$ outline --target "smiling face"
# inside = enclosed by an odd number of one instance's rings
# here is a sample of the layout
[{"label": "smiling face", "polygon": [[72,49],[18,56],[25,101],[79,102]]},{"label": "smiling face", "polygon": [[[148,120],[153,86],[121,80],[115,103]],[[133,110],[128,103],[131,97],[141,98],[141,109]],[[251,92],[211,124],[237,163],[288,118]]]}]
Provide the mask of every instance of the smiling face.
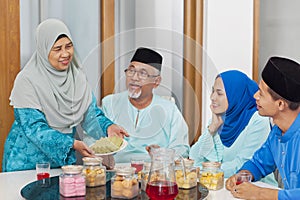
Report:
[{"label": "smiling face", "polygon": [[212,112],[218,115],[218,114],[222,114],[225,113],[228,108],[228,102],[224,86],[222,79],[220,77],[216,78],[216,79],[212,88],[212,92],[210,96],[211,102],[210,109],[211,107]]},{"label": "smiling face", "polygon": [[[133,70],[136,71],[133,75],[134,76],[128,76],[127,72],[126,75],[126,86],[128,90],[129,96],[131,98],[132,98],[136,99],[145,97],[150,96],[152,97],[152,93],[153,89],[157,87],[159,84],[161,79],[158,73],[159,73],[155,68],[147,64],[135,61],[130,63],[129,67],[127,69],[131,71]],[[151,75],[148,77],[144,78],[143,79],[143,75],[145,77],[145,75]]]},{"label": "smiling face", "polygon": [[276,114],[278,110],[278,100],[274,100],[271,95],[268,91],[268,87],[264,81],[262,80],[259,85],[259,90],[254,94],[254,98],[256,99],[257,108],[260,115],[264,116],[268,116],[272,117],[276,116]]},{"label": "smiling face", "polygon": [[74,52],[73,44],[69,38],[68,37],[65,37],[61,38],[55,42],[50,51],[48,57],[49,63],[56,69],[60,71],[66,70],[68,68],[69,64],[72,60]]}]

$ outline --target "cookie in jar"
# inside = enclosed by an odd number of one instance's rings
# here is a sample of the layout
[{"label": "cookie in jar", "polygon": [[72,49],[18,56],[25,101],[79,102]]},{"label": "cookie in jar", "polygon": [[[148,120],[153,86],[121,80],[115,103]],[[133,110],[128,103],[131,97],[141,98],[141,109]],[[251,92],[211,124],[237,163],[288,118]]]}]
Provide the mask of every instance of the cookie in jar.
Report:
[{"label": "cookie in jar", "polygon": [[104,160],[100,157],[85,157],[81,160],[83,160],[83,164],[84,166],[83,170],[83,174],[86,178],[86,186],[89,187],[93,187],[102,186],[106,184],[106,169],[103,165],[102,167],[102,160]]},{"label": "cookie in jar", "polygon": [[221,168],[221,163],[219,162],[203,162],[202,165],[203,166],[200,172],[199,182],[205,186],[210,190],[218,190],[223,188],[224,186],[224,173],[222,169]]},{"label": "cookie in jar", "polygon": [[197,186],[197,168],[193,166],[194,164],[194,160],[188,159],[185,158],[185,159],[176,160],[175,163],[175,170],[176,182],[179,188],[184,189],[188,189],[193,188]]},{"label": "cookie in jar", "polygon": [[133,167],[125,167],[121,168],[117,168],[116,170],[116,174],[111,178],[111,196],[114,198],[131,199],[137,196],[139,191],[139,186],[138,181],[135,175],[135,170],[137,170]]},{"label": "cookie in jar", "polygon": [[64,197],[76,197],[85,196],[86,194],[86,187],[85,178],[82,174],[82,172],[83,166],[79,165],[65,165],[67,166],[62,166],[61,168],[63,172],[59,177],[59,193]]}]

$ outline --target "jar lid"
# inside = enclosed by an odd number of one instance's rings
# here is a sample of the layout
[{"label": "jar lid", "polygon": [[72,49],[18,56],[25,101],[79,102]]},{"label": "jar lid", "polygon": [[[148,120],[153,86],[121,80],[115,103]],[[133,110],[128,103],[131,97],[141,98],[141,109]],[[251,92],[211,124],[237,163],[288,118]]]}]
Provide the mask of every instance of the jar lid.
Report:
[{"label": "jar lid", "polygon": [[124,176],[133,175],[135,172],[136,168],[134,167],[118,167],[120,168],[116,168],[116,174],[119,175]]},{"label": "jar lid", "polygon": [[214,162],[209,161],[205,162],[202,162],[202,166],[205,168],[220,168],[221,166],[221,162]]},{"label": "jar lid", "polygon": [[79,165],[64,165],[66,166],[62,166],[61,168],[64,173],[71,174],[78,174],[82,172],[83,166]]},{"label": "jar lid", "polygon": [[102,164],[103,158],[99,157],[86,157],[82,158],[84,164],[94,165],[98,165]]},{"label": "jar lid", "polygon": [[[186,167],[189,167],[194,165],[194,160],[192,159],[184,158],[183,160]],[[175,165],[178,166],[182,166],[182,159],[179,159],[175,161]]]},{"label": "jar lid", "polygon": [[148,171],[151,169],[151,163],[147,162],[145,162],[143,166],[143,170]]}]

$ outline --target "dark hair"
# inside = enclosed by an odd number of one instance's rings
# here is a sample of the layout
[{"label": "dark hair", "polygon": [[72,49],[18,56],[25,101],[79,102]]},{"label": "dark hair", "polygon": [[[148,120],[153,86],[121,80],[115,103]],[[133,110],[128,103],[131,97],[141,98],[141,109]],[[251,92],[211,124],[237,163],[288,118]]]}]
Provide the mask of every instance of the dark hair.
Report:
[{"label": "dark hair", "polygon": [[289,109],[293,110],[297,110],[300,106],[300,102],[292,102],[282,97],[277,93],[275,91],[268,87],[268,91],[273,99],[273,100],[277,101],[276,100],[282,99],[287,102]]},{"label": "dark hair", "polygon": [[55,41],[56,43],[59,39],[63,38],[67,37],[67,38],[69,37],[65,34],[60,34],[62,35],[59,35]]}]

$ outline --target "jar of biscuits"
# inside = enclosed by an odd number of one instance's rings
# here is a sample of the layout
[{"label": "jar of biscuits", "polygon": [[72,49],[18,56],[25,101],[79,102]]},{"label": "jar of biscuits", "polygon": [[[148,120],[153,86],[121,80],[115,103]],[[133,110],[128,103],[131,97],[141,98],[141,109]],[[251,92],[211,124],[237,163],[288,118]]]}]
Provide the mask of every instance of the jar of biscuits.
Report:
[{"label": "jar of biscuits", "polygon": [[194,165],[194,160],[188,159],[181,159],[175,161],[175,168],[176,182],[179,188],[184,189],[189,189],[197,186],[197,171],[196,167],[192,166]]},{"label": "jar of biscuits", "polygon": [[79,165],[67,165],[61,167],[63,172],[59,177],[59,191],[62,196],[67,197],[72,197],[85,196],[86,194],[86,187],[85,178],[82,174],[82,172],[83,166]]},{"label": "jar of biscuits", "polygon": [[135,175],[135,168],[133,167],[121,167],[123,168],[118,168],[116,169],[116,173],[111,179],[111,197],[115,198],[130,199],[131,199],[137,196],[139,191],[139,186],[138,181]]},{"label": "jar of biscuits", "polygon": [[81,160],[83,160],[83,164],[84,166],[83,170],[83,174],[86,178],[86,186],[89,187],[93,187],[102,186],[106,184],[106,169],[103,165],[102,167],[102,160],[104,160],[100,157],[85,157]]},{"label": "jar of biscuits", "polygon": [[224,173],[222,169],[221,168],[221,163],[219,162],[203,162],[202,164],[203,168],[200,171],[199,182],[205,186],[210,190],[218,190],[223,188],[224,186]]}]

